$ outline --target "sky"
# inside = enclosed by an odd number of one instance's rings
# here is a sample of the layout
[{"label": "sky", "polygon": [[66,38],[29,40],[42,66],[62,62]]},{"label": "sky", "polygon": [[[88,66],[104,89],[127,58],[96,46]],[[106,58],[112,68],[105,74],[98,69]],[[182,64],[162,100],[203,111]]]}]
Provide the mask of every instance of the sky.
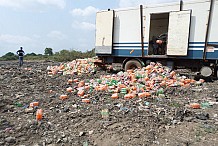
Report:
[{"label": "sky", "polygon": [[44,54],[45,48],[52,48],[54,53],[64,49],[67,50],[75,50],[84,52],[93,49],[95,46],[95,22],[96,12],[101,10],[114,9],[139,6],[141,4],[157,3],[161,3],[175,1],[180,1],[178,0],[111,0],[0,0],[0,56],[1,56],[9,52],[17,53],[15,52],[22,46],[26,54],[29,53]]}]

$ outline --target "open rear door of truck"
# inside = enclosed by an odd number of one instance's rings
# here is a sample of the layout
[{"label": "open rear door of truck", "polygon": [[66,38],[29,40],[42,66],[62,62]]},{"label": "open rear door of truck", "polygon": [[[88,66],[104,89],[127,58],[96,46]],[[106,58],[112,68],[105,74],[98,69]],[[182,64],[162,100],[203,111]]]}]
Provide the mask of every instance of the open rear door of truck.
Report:
[{"label": "open rear door of truck", "polygon": [[170,12],[169,19],[168,36],[167,51],[167,55],[183,56],[187,56],[189,39],[190,26],[191,18],[191,11],[189,10],[185,10],[187,11]]},{"label": "open rear door of truck", "polygon": [[96,35],[95,52],[97,54],[112,54],[113,40],[113,29],[114,11],[101,11],[96,14]]}]

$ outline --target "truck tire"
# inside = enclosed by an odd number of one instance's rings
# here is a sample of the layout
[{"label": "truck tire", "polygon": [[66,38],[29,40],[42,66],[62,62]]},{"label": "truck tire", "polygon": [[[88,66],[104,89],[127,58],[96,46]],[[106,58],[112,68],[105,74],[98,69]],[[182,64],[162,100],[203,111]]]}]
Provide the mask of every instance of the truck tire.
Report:
[{"label": "truck tire", "polygon": [[142,68],[142,64],[137,60],[130,60],[128,61],[127,61],[124,68],[125,70],[126,71],[130,69]]},{"label": "truck tire", "polygon": [[203,66],[200,70],[200,74],[205,77],[207,77],[211,76],[213,72],[211,67],[207,66]]}]

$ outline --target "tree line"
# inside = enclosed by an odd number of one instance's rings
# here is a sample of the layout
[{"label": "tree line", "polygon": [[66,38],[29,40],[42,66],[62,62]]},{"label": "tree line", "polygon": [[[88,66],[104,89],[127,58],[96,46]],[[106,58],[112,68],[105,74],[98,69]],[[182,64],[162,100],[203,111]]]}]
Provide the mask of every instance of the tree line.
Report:
[{"label": "tree line", "polygon": [[[88,51],[84,52],[73,50],[62,50],[58,52],[53,53],[53,49],[51,48],[45,48],[44,53],[45,54],[37,54],[33,52],[34,53],[28,53],[24,56],[24,60],[46,60],[61,61],[71,61],[80,58],[88,58],[93,57],[95,56],[95,52],[93,48],[91,51]],[[1,57],[0,56],[0,61],[18,60],[18,56],[15,53],[11,52],[9,52],[7,53]]]}]

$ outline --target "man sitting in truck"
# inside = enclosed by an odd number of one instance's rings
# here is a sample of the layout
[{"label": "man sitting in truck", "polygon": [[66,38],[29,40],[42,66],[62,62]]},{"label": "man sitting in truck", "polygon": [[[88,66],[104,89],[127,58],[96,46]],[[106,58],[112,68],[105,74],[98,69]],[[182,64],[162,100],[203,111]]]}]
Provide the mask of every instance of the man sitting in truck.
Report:
[{"label": "man sitting in truck", "polygon": [[156,41],[157,41],[157,37],[155,35],[154,37],[153,35],[152,40],[151,39],[149,43],[152,47],[152,54],[154,55],[158,55],[158,49],[159,47]]},{"label": "man sitting in truck", "polygon": [[153,50],[153,55],[165,55],[166,51],[167,43],[167,33],[165,33],[158,36],[159,37],[153,36],[151,41],[149,42],[152,46]]},{"label": "man sitting in truck", "polygon": [[162,34],[159,36],[158,37],[156,41],[156,42],[158,45],[159,51],[159,55],[165,55],[167,47],[167,33],[163,33],[165,34]]}]

